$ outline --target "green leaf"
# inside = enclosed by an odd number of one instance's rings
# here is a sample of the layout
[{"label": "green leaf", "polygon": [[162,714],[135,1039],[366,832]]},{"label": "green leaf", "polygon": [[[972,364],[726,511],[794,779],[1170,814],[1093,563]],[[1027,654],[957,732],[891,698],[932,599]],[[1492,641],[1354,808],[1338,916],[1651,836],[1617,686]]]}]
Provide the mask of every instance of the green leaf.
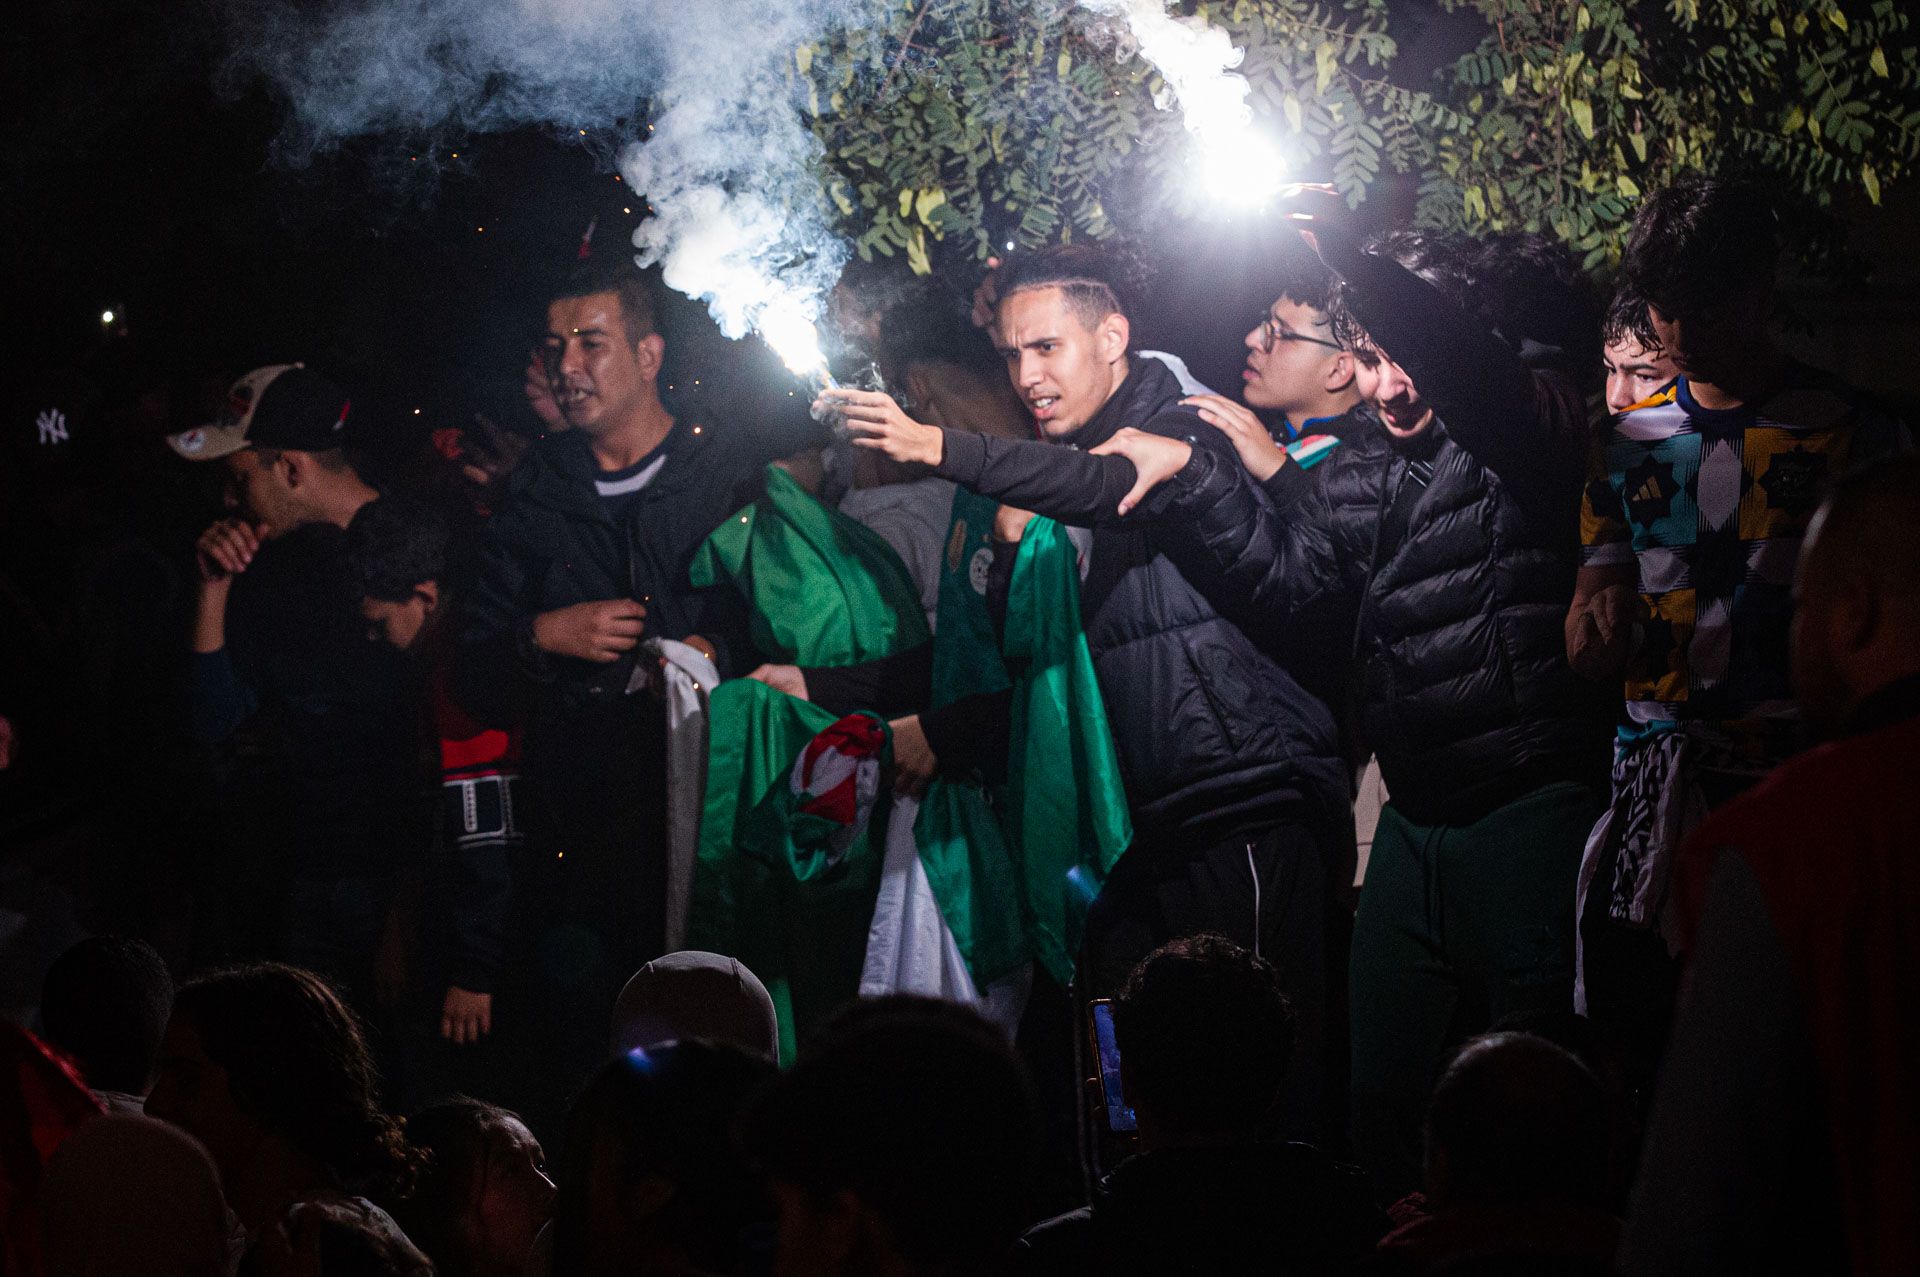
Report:
[{"label": "green leaf", "polygon": [[1576,98],[1571,101],[1569,105],[1574,120],[1583,135],[1590,139],[1594,136],[1594,121],[1591,103],[1584,99]]},{"label": "green leaf", "polygon": [[1862,165],[1861,179],[1872,203],[1878,205],[1881,201],[1881,185],[1877,174],[1871,163]]},{"label": "green leaf", "polygon": [[1647,158],[1647,142],[1643,133],[1637,130],[1629,135],[1628,139],[1639,161],[1644,164]]},{"label": "green leaf", "polygon": [[1073,65],[1071,48],[1063,46],[1058,56],[1056,64],[1056,75],[1064,79],[1069,75]]},{"label": "green leaf", "polygon": [[1876,46],[1872,51],[1869,60],[1870,67],[1879,78],[1889,78],[1888,64],[1882,47]]},{"label": "green leaf", "polygon": [[1616,188],[1622,197],[1630,199],[1637,198],[1641,195],[1640,189],[1630,176],[1623,173],[1616,176]]},{"label": "green leaf", "polygon": [[1298,99],[1289,93],[1282,100],[1282,109],[1290,127],[1297,133],[1302,130],[1302,106]]},{"label": "green leaf", "polygon": [[1827,11],[1827,16],[1832,23],[1843,32],[1849,29],[1848,21],[1843,11],[1837,6]]},{"label": "green leaf", "polygon": [[1338,61],[1337,52],[1331,44],[1323,43],[1316,49],[1316,92],[1324,92],[1332,81],[1338,69]]}]

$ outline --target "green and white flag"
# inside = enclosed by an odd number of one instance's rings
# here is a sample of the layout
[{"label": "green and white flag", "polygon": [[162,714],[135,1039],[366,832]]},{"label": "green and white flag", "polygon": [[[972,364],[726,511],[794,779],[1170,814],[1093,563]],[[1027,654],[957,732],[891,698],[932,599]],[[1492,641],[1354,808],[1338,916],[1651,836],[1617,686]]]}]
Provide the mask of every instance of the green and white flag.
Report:
[{"label": "green and white flag", "polygon": [[1017,552],[1009,595],[1003,652],[986,605],[986,583],[993,550],[989,538],[997,502],[962,489],[956,492],[943,564],[934,657],[932,705],[940,708],[964,697],[1013,689],[1007,785],[997,787],[948,776],[934,780],[920,804],[914,833],[932,894],[980,991],[1038,958],[1062,985],[1070,980],[1086,907],[1131,839],[1131,827],[1117,759],[1080,622],[1077,551],[1063,528],[1050,519],[1032,519]]},{"label": "green and white flag", "polygon": [[[1124,790],[1080,621],[1077,555],[1064,530],[1045,518],[1030,523],[1015,562],[1003,654],[985,604],[994,502],[958,491],[944,559],[932,702],[938,708],[966,696],[1013,690],[1008,784],[991,788],[961,778],[937,778],[919,805],[912,830],[927,884],[977,991],[1038,960],[1062,983],[1070,979],[1085,909],[1131,838]],[[838,716],[750,679],[724,683],[711,694],[707,783],[689,909],[688,944],[736,956],[766,982],[780,1015],[783,1058],[790,1058],[798,1037],[860,988],[893,801],[884,788],[853,842],[826,858],[808,819],[796,819],[791,777],[798,757]],[[731,581],[751,605],[755,638],[767,651],[804,666],[841,665],[876,659],[925,641],[925,625],[910,580],[891,548],[873,532],[822,506],[781,472],[771,471],[767,496],[714,532],[695,557],[696,582]]]},{"label": "green and white flag", "polygon": [[[875,839],[885,826],[885,793],[868,829],[828,867],[820,845],[796,830],[789,781],[797,756],[839,717],[752,680],[736,679],[721,684],[709,697],[709,745],[706,789],[690,894],[687,945],[735,956],[759,976],[772,994],[780,1022],[783,1060],[791,1058],[798,1035],[857,993],[880,864]],[[928,633],[916,591],[897,555],[876,533],[821,504],[777,467],[768,467],[766,495],[716,529],[695,553],[691,574],[696,585],[731,584],[749,604],[755,645],[777,659],[808,666],[838,666],[873,660],[927,641]]]}]

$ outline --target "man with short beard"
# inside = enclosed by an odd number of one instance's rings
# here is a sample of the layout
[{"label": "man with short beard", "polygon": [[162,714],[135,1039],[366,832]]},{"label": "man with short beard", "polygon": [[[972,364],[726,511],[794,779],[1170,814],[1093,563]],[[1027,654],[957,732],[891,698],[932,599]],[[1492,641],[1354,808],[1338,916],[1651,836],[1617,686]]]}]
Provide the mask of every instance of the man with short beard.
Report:
[{"label": "man with short beard", "polygon": [[1354,1148],[1386,1201],[1418,1184],[1423,1106],[1448,1045],[1512,1012],[1567,1007],[1573,989],[1573,899],[1581,846],[1604,792],[1606,705],[1567,666],[1560,628],[1578,562],[1575,516],[1589,446],[1584,397],[1571,361],[1523,331],[1497,335],[1482,317],[1472,246],[1402,233],[1365,252],[1331,228],[1321,228],[1317,248],[1345,283],[1346,312],[1381,358],[1373,402],[1381,424],[1345,441],[1311,479],[1296,466],[1283,467],[1264,500],[1238,471],[1187,441],[1127,432],[1103,446],[1130,459],[1140,472],[1122,507],[1157,498],[1171,506],[1166,522],[1219,571],[1251,633],[1285,633],[1303,612],[1337,606],[1351,619],[1359,733],[1378,758],[1390,797],[1375,835],[1355,922],[1351,988]]},{"label": "man with short beard", "polygon": [[[169,437],[175,452],[190,461],[217,464],[226,472],[228,516],[210,526],[196,544],[197,594],[190,644],[189,706],[194,736],[209,746],[246,738],[254,747],[238,750],[227,799],[235,809],[259,812],[291,861],[279,954],[343,982],[363,1010],[371,1009],[375,961],[402,866],[416,853],[424,823],[415,817],[412,761],[416,740],[410,682],[398,657],[365,644],[360,626],[340,603],[346,592],[345,527],[376,495],[342,450],[353,405],[343,389],[301,364],[257,368],[234,384],[218,421]],[[249,865],[224,878],[223,890],[244,892],[275,854],[248,841]],[[223,911],[250,913],[226,900]]]},{"label": "man with short beard", "polygon": [[1166,527],[1151,508],[1124,520],[1114,510],[1133,473],[1123,461],[1091,459],[1083,452],[1128,426],[1195,442],[1237,472],[1240,465],[1224,433],[1205,429],[1165,363],[1130,355],[1125,274],[1112,255],[1088,247],[1043,250],[1001,268],[993,338],[1041,439],[1011,440],[916,423],[887,395],[829,390],[821,404],[844,412],[855,441],[1001,501],[984,589],[1003,601],[1030,510],[1094,530],[1082,598],[1086,634],[1132,809],[1135,837],[1090,910],[1080,983],[1096,995],[1115,989],[1142,956],[1170,939],[1212,930],[1267,956],[1285,971],[1302,1028],[1281,1124],[1294,1137],[1337,1140],[1346,891],[1353,869],[1350,780],[1340,760],[1333,717],[1324,704],[1218,611],[1212,584],[1168,557]]},{"label": "man with short beard", "polygon": [[741,483],[759,474],[761,461],[739,431],[673,415],[660,396],[665,347],[646,280],[630,264],[587,262],[572,270],[552,292],[543,343],[549,376],[570,429],[542,439],[509,479],[504,502],[485,530],[460,620],[455,696],[482,724],[524,728],[531,864],[514,884],[542,946],[539,977],[548,982],[533,1002],[551,1021],[542,1070],[551,1092],[522,1107],[539,1131],[552,1132],[557,1103],[604,1049],[604,1016],[627,975],[661,951],[665,921],[664,710],[657,698],[630,694],[644,636],[680,640],[713,653],[724,674],[746,642],[743,614],[724,592],[694,590],[687,571],[696,545],[742,504]]}]

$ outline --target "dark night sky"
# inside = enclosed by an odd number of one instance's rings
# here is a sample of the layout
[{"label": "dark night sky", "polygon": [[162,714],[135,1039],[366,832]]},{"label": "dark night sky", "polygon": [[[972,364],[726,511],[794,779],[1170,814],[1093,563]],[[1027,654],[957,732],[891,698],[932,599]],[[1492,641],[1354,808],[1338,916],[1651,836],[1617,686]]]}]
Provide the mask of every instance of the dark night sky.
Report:
[{"label": "dark night sky", "polygon": [[[232,372],[275,359],[306,358],[346,378],[389,429],[407,430],[412,406],[427,406],[426,418],[511,402],[539,274],[571,258],[585,223],[599,216],[602,246],[624,237],[639,209],[607,163],[585,147],[530,133],[445,143],[427,158],[441,165],[432,198],[356,151],[292,172],[268,162],[278,112],[260,90],[215,91],[220,36],[210,7],[176,0],[69,0],[68,4],[20,6],[6,24],[5,135],[0,145],[0,228],[10,304],[5,308],[14,368],[83,368],[96,378]],[[1893,288],[1860,310],[1866,325],[1839,324],[1830,306],[1810,348],[1848,366],[1913,334],[1912,289]],[[1471,34],[1458,17],[1417,25],[1431,11],[1407,6],[1398,75],[1419,79]],[[1193,230],[1193,244],[1211,244],[1196,281],[1202,294],[1217,280],[1260,291],[1241,266],[1248,233]],[[1230,291],[1209,308],[1229,349],[1261,300]],[[1867,220],[1865,240],[1890,264],[1911,260],[1893,214]],[[99,316],[108,307],[125,317],[126,337],[104,341]],[[689,307],[676,318],[690,335],[699,315]]]}]

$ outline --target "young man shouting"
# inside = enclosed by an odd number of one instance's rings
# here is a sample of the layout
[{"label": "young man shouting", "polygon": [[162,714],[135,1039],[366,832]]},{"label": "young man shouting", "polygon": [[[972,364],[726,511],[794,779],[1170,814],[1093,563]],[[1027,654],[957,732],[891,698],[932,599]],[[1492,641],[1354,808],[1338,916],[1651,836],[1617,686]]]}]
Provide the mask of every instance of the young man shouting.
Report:
[{"label": "young man shouting", "polygon": [[1350,787],[1328,708],[1218,610],[1208,578],[1195,578],[1168,556],[1167,535],[1151,508],[1123,520],[1114,513],[1132,478],[1131,466],[1085,453],[1127,426],[1197,441],[1237,471],[1240,464],[1223,433],[1205,429],[1166,365],[1132,356],[1123,275],[1110,256],[1085,247],[1044,250],[1002,268],[994,310],[993,337],[1040,439],[1013,441],[915,423],[887,395],[829,391],[825,405],[842,409],[857,442],[1003,502],[984,589],[1003,596],[1030,510],[1094,531],[1082,599],[1086,634],[1128,791],[1136,837],[1089,913],[1082,981],[1091,993],[1111,992],[1140,958],[1167,940],[1207,930],[1224,934],[1281,965],[1302,1020],[1285,1126],[1294,1135],[1323,1140],[1339,1133],[1338,1068],[1345,947],[1344,895],[1353,867]]}]

